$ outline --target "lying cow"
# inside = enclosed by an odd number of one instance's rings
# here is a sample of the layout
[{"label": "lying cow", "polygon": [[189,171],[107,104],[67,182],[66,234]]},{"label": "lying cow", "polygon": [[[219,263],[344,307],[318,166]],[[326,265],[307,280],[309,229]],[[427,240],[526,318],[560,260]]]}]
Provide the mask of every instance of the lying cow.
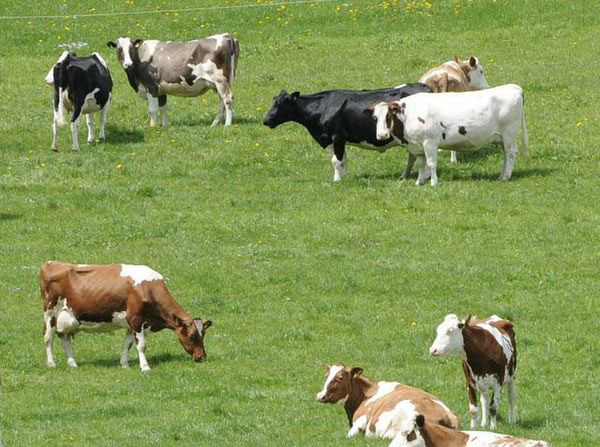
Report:
[{"label": "lying cow", "polygon": [[473,431],[460,431],[452,430],[434,423],[429,422],[429,418],[416,413],[410,421],[405,419],[396,424],[395,430],[397,434],[388,447],[549,447],[548,442],[536,440],[528,440],[498,433]]},{"label": "lying cow", "polygon": [[[447,355],[461,355],[463,359],[463,369],[465,376],[470,404],[471,428],[475,428],[478,414],[476,392],[480,391],[482,412],[481,425],[485,427],[488,423],[488,408],[491,415],[490,429],[495,430],[496,426],[497,409],[500,399],[502,386],[506,386],[508,390],[509,408],[508,423],[516,423],[516,403],[515,376],[517,361],[516,341],[513,326],[511,322],[494,315],[487,319],[477,322],[471,322],[470,316],[461,322],[455,314],[448,314],[437,329],[437,336],[430,349],[430,354],[434,356]],[[492,400],[490,406],[490,390],[492,394]]]},{"label": "lying cow", "polygon": [[143,373],[150,370],[145,354],[146,334],[168,328],[175,330],[184,349],[198,362],[207,358],[203,341],[206,329],[212,325],[211,321],[192,317],[172,298],[161,275],[147,266],[122,264],[100,265],[71,264],[50,261],[41,266],[40,283],[44,314],[44,337],[47,353],[47,366],[56,367],[53,351],[53,338],[55,333],[60,337],[66,354],[68,367],[77,367],[72,351],[71,342],[74,334],[80,331],[110,331],[122,328],[128,330],[120,362],[122,367],[129,367],[128,353],[134,341],[138,350],[140,367]]},{"label": "lying cow", "polygon": [[114,41],[108,41],[106,46],[117,49],[117,56],[127,75],[131,87],[144,99],[148,99],[150,126],[156,125],[158,120],[158,109],[161,109],[163,127],[168,125],[167,104],[167,95],[190,97],[199,96],[209,90],[216,91],[220,99],[217,115],[211,126],[214,127],[222,121],[225,112],[225,126],[231,125],[233,116],[233,94],[232,87],[239,57],[239,43],[230,34],[226,33],[188,42],[178,42],[151,40],[132,40],[127,37],[121,37]]},{"label": "lying cow", "polygon": [[[467,60],[462,60],[455,54],[455,60],[446,62],[441,65],[432,68],[422,75],[419,81],[428,85],[434,93],[453,92],[460,92],[487,89],[489,85],[486,81],[483,68],[477,57],[472,56]],[[451,151],[451,162],[455,164],[458,160],[456,151]]]},{"label": "lying cow", "polygon": [[338,364],[328,368],[323,389],[315,396],[320,403],[343,403],[351,428],[346,436],[353,437],[362,432],[368,437],[375,437],[391,439],[395,434],[391,424],[393,419],[399,419],[407,411],[411,414],[415,411],[425,414],[435,422],[457,430],[460,425],[457,417],[436,397],[420,389],[405,385],[398,382],[374,381],[362,376],[363,368],[351,368]]},{"label": "lying cow", "polygon": [[421,185],[430,177],[432,186],[438,184],[437,169],[437,153],[439,148],[468,152],[476,150],[489,143],[501,140],[504,150],[504,164],[500,180],[510,180],[517,151],[516,135],[521,127],[521,152],[523,156],[527,150],[528,138],[525,122],[523,90],[513,83],[501,86],[479,91],[456,93],[421,93],[393,102],[381,102],[365,110],[365,114],[373,117],[377,123],[377,138],[382,141],[387,141],[392,136],[399,142],[407,145],[407,150],[420,159],[420,167],[417,185]]},{"label": "lying cow", "polygon": [[[417,83],[405,85],[392,89],[370,90],[332,90],[309,95],[300,95],[299,91],[291,94],[283,91],[275,98],[272,107],[263,120],[264,125],[274,128],[286,122],[293,121],[303,125],[322,148],[333,151],[332,162],[334,173],[334,181],[341,181],[347,169],[347,160],[344,147],[347,143],[359,147],[385,152],[388,148],[397,144],[391,137],[381,140],[376,137],[375,123],[363,115],[363,109],[377,102],[398,100],[419,92],[430,92],[429,86]],[[411,165],[404,170],[405,177],[410,171]]]},{"label": "lying cow", "polygon": [[45,77],[45,82],[49,85],[54,87],[54,104],[52,151],[58,151],[58,129],[66,124],[66,115],[67,111],[73,112],[71,120],[72,150],[79,150],[78,124],[81,113],[85,115],[88,132],[87,141],[89,145],[94,142],[93,112],[100,111],[99,140],[105,140],[105,124],[111,100],[113,83],[106,62],[97,52],[88,57],[78,57],[73,53],[64,51]]}]

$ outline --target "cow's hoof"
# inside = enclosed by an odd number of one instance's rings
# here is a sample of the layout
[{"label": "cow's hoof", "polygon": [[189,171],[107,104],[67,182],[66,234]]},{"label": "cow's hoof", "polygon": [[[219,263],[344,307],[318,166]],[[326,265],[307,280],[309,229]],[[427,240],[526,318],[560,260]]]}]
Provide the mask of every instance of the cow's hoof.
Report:
[{"label": "cow's hoof", "polygon": [[130,366],[129,363],[122,363],[124,362],[120,363],[120,364],[123,369],[127,369],[131,367]]},{"label": "cow's hoof", "polygon": [[55,362],[47,362],[47,367],[50,368],[56,368],[56,366]]},{"label": "cow's hoof", "polygon": [[72,368],[77,368],[77,365],[74,359],[68,359],[67,361],[67,365]]},{"label": "cow's hoof", "polygon": [[58,152],[59,151],[58,148],[51,147],[53,148],[50,149],[54,152]]},{"label": "cow's hoof", "polygon": [[219,125],[219,121],[215,121],[211,124],[211,128],[214,128],[218,126]]},{"label": "cow's hoof", "polygon": [[150,372],[150,368],[148,367],[143,367],[145,368],[141,368],[141,372],[144,374],[146,374]]},{"label": "cow's hoof", "polygon": [[77,152],[80,150],[79,147],[74,147],[73,146],[72,151]]}]

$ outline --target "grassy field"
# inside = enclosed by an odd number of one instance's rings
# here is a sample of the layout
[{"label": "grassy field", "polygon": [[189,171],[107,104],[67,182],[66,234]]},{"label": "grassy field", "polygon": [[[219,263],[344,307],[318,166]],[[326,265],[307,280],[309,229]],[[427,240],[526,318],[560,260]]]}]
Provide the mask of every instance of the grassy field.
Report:
[{"label": "grassy field", "polygon": [[[148,15],[0,21],[0,371],[2,383],[0,425],[5,446],[370,446],[387,446],[388,440],[344,439],[348,428],[343,408],[315,403],[315,395],[322,385],[325,364],[338,362],[364,367],[366,377],[402,381],[437,393],[468,425],[466,395],[459,358],[432,359],[427,353],[437,325],[446,313],[498,314],[515,322],[520,355],[517,387],[519,424],[508,426],[506,398],[502,399],[498,431],[551,441],[554,447],[597,446],[600,439],[598,301],[600,282],[599,92],[594,84],[599,68],[600,2],[553,0],[340,1],[282,6],[268,0],[68,1],[2,1],[0,15],[65,15],[252,4],[257,7]],[[451,166],[448,154],[442,155],[438,171],[441,184],[434,188],[399,179],[407,154],[399,148],[382,155],[349,147],[350,174],[342,183],[333,184],[330,159],[299,125],[288,124],[272,131],[260,124],[273,96],[283,89],[308,93],[331,88],[376,88],[414,81],[428,68],[457,54],[480,56],[489,84],[518,83],[525,89],[530,154],[518,158],[511,182],[498,182],[503,154],[491,146]],[[120,369],[118,360],[124,333],[78,336],[73,343],[79,370],[68,370],[60,342],[56,341],[57,370],[46,369],[37,273],[42,262],[49,259],[87,263],[147,263],[168,278],[171,292],[192,314],[214,320],[205,340],[209,362],[195,365],[169,330],[150,337],[147,352],[152,373]],[[134,93],[107,42],[123,34],[138,38],[189,39],[230,30],[240,40],[241,56],[235,87],[236,113],[232,129],[209,129],[217,107],[216,95],[170,99],[171,128],[149,128],[145,104]],[[51,153],[51,92],[42,79],[62,50],[59,44],[87,42],[79,54],[99,51],[108,61],[115,84],[105,143],[70,152],[70,131],[63,129],[59,154]]]}]

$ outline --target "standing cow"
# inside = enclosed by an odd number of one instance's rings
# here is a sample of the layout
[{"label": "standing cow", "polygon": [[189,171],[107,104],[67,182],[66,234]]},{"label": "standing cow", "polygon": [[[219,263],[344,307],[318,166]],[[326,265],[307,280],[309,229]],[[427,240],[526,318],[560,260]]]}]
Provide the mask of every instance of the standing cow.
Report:
[{"label": "standing cow", "polygon": [[66,114],[68,110],[73,112],[71,120],[72,150],[79,150],[78,126],[81,113],[85,115],[88,132],[87,141],[89,145],[94,142],[93,112],[100,111],[99,136],[100,141],[105,139],[105,124],[111,100],[113,83],[106,62],[97,52],[87,57],[78,57],[73,53],[64,51],[57,61],[47,74],[44,80],[47,84],[54,87],[53,136],[51,147],[53,151],[58,151],[58,128],[66,125]]},{"label": "standing cow", "polygon": [[138,350],[140,367],[143,373],[150,370],[145,354],[145,342],[147,334],[169,328],[175,331],[184,349],[199,363],[207,357],[203,341],[206,329],[212,325],[211,321],[193,317],[174,300],[167,288],[162,275],[146,266],[121,264],[103,265],[70,264],[50,261],[42,265],[40,272],[40,284],[44,315],[44,337],[47,353],[47,366],[56,367],[53,351],[53,338],[55,333],[60,337],[67,357],[67,364],[71,367],[77,367],[72,351],[71,342],[74,334],[80,331],[110,331],[122,328],[128,330],[120,362],[123,367],[129,367],[128,353],[134,341]]},{"label": "standing cow", "polygon": [[[516,410],[515,403],[516,399],[515,378],[517,359],[516,340],[512,323],[495,315],[482,321],[472,322],[470,316],[461,322],[455,314],[448,314],[437,329],[437,336],[429,351],[432,356],[451,355],[461,355],[463,359],[462,363],[467,386],[471,421],[471,428],[475,428],[478,414],[476,391],[480,391],[482,412],[481,425],[485,427],[488,423],[488,409],[491,414],[490,428],[495,431],[497,412],[502,387],[506,386],[508,390],[509,408],[508,423],[516,423]],[[491,405],[489,394],[490,390],[492,394]]]},{"label": "standing cow", "polygon": [[[422,75],[419,81],[428,85],[434,93],[453,92],[460,92],[485,89],[489,88],[482,65],[477,57],[472,56],[467,60],[462,60],[456,55],[454,61],[448,61],[438,66],[432,68]],[[451,162],[455,164],[458,160],[456,151],[451,151]]]},{"label": "standing cow", "polygon": [[528,138],[525,122],[523,89],[514,83],[483,90],[457,93],[421,93],[410,96],[398,101],[379,103],[365,110],[366,114],[377,121],[377,138],[385,142],[390,136],[407,145],[407,150],[420,159],[420,170],[416,185],[422,185],[430,177],[432,186],[438,184],[437,169],[438,148],[451,149],[461,151],[474,151],[491,142],[501,141],[504,149],[504,165],[499,179],[506,181],[510,179],[515,161],[517,149],[517,133],[521,130],[521,153],[526,154]]},{"label": "standing cow", "polygon": [[401,420],[417,411],[425,414],[435,422],[457,430],[460,426],[459,420],[444,403],[426,391],[396,382],[380,381],[376,382],[362,376],[363,369],[358,367],[350,368],[340,364],[329,366],[323,388],[316,396],[317,400],[322,403],[342,403],[346,412],[350,426],[347,437],[353,437],[360,433],[364,434],[368,437],[375,437],[391,439],[396,433],[392,424],[394,421]]},{"label": "standing cow", "polygon": [[[422,83],[406,84],[390,89],[368,90],[332,90],[303,96],[298,92],[288,93],[283,91],[275,98],[272,106],[263,121],[264,125],[273,128],[290,121],[303,125],[322,148],[333,152],[331,160],[334,171],[334,181],[341,181],[347,170],[346,144],[383,152],[397,144],[392,137],[382,140],[376,137],[376,127],[373,120],[363,115],[363,110],[370,105],[380,101],[391,101],[400,99],[419,92],[430,92],[430,88]],[[405,169],[403,177],[408,176],[412,166],[411,162]]]},{"label": "standing cow", "polygon": [[239,57],[239,43],[231,34],[227,33],[187,42],[177,42],[153,40],[131,39],[123,36],[114,41],[108,41],[106,46],[117,49],[117,56],[127,75],[130,85],[143,99],[147,99],[151,126],[156,125],[158,120],[158,109],[161,109],[163,127],[168,125],[167,104],[167,95],[190,97],[199,96],[209,90],[216,91],[220,99],[217,114],[211,126],[216,127],[222,120],[225,113],[225,126],[231,126],[233,115],[233,94],[232,87]]}]

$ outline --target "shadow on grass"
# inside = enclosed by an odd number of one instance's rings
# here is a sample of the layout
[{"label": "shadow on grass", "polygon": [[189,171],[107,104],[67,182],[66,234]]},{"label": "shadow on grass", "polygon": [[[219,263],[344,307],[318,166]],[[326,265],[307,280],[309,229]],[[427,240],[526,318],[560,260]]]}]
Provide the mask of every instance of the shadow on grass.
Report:
[{"label": "shadow on grass", "polygon": [[[90,360],[77,360],[78,365],[82,366],[85,365],[89,365],[107,368],[120,368],[120,353],[116,351],[115,355],[110,357]],[[191,356],[187,356],[183,353],[180,355],[175,355],[168,353],[164,353],[155,356],[147,354],[147,359],[151,368],[162,363],[170,363],[188,360],[192,362]],[[129,362],[131,368],[139,368],[139,363],[137,354],[133,352],[134,348],[130,353]]]},{"label": "shadow on grass", "polygon": [[118,144],[122,144],[139,143],[144,141],[144,135],[142,132],[128,128],[123,128],[112,125],[107,124],[106,129],[107,138],[105,143],[109,145]]},{"label": "shadow on grass", "polygon": [[547,422],[547,420],[540,417],[532,417],[534,418],[524,419],[526,420],[520,419],[518,420],[516,425],[527,429],[531,429],[538,428],[546,426]]},{"label": "shadow on grass", "polygon": [[[171,121],[170,125],[176,127],[178,126],[185,127],[202,126],[210,128],[211,125],[215,117],[213,116],[209,118],[195,117],[190,117],[179,119],[175,119]],[[262,117],[252,116],[253,117],[238,116],[234,115],[232,123],[233,125],[237,124],[241,125],[254,124],[262,124]],[[224,127],[222,123],[215,128],[220,128]]]},{"label": "shadow on grass", "polygon": [[0,214],[0,221],[6,221],[15,220],[21,218],[21,214],[3,212],[1,213]]}]

